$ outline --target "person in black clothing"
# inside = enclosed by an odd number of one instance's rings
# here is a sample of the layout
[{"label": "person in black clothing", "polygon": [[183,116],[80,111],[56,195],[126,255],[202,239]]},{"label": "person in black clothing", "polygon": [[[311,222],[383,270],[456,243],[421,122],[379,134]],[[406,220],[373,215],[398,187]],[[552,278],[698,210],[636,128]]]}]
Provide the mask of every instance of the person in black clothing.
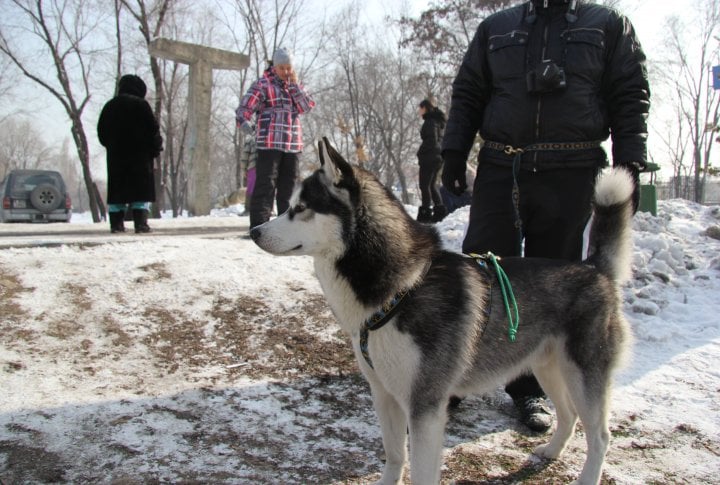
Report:
[{"label": "person in black clothing", "polygon": [[422,141],[417,153],[419,165],[419,183],[421,194],[421,205],[418,210],[417,221],[427,223],[441,221],[448,213],[437,187],[437,177],[443,163],[441,152],[441,142],[446,122],[446,115],[428,99],[424,99],[419,105],[418,111],[424,121],[420,131]]},{"label": "person in black clothing", "polygon": [[100,115],[97,128],[99,141],[107,151],[108,194],[107,198],[110,223],[112,233],[124,232],[124,216],[129,207],[132,211],[135,233],[151,232],[147,222],[149,202],[155,202],[154,160],[162,150],[162,139],[156,119],[148,102],[144,99],[147,89],[142,79],[135,75],[123,75],[118,84],[118,94],[104,105]]},{"label": "person in black clothing", "polygon": [[[454,80],[449,117],[442,145],[444,162],[443,187],[460,194],[467,186],[465,178],[466,159],[478,131],[484,143],[479,154],[467,232],[463,244],[463,252],[484,253],[490,251],[500,256],[523,256],[581,260],[583,248],[583,231],[590,216],[593,190],[597,174],[609,161],[600,143],[612,136],[613,165],[626,167],[635,179],[634,205],[636,211],[639,197],[638,173],[646,166],[647,119],[650,94],[644,54],[630,21],[613,9],[579,0],[532,0],[489,16],[480,24]],[[553,420],[544,403],[544,393],[531,373],[505,387],[520,411],[522,421],[535,431],[546,431]]]}]

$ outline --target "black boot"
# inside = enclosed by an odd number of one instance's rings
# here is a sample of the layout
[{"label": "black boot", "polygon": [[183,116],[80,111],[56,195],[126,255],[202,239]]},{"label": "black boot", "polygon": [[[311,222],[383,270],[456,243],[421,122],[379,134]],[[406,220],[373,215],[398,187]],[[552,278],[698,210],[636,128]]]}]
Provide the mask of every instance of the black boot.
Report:
[{"label": "black boot", "polygon": [[548,407],[544,398],[540,397],[529,396],[522,398],[514,399],[514,403],[520,414],[520,421],[533,431],[543,433],[549,430],[553,422],[553,416],[552,412]]},{"label": "black boot", "polygon": [[433,209],[433,214],[432,218],[433,222],[439,222],[441,221],[447,216],[448,212],[445,206],[443,205],[435,205]]},{"label": "black boot", "polygon": [[454,410],[458,408],[461,403],[463,399],[463,398],[453,395],[449,397],[449,401],[447,406],[448,410]]},{"label": "black boot", "polygon": [[419,207],[417,216],[416,221],[423,223],[433,223],[433,216],[431,208],[422,206]]},{"label": "black boot", "polygon": [[135,233],[147,233],[151,232],[151,228],[147,225],[148,215],[148,211],[141,209],[132,209],[133,216],[133,220],[135,229]]},{"label": "black boot", "polygon": [[109,212],[108,216],[109,218],[111,233],[125,232],[124,222],[125,212]]}]

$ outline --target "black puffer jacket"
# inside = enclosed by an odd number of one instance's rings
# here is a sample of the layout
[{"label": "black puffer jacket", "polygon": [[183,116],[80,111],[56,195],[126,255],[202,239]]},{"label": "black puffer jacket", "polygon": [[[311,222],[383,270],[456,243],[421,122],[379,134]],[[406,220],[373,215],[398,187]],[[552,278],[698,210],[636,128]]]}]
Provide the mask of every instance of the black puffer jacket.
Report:
[{"label": "black puffer jacket", "polygon": [[[443,154],[467,156],[478,131],[483,139],[521,148],[541,142],[582,142],[606,140],[611,133],[614,164],[646,163],[647,118],[650,96],[644,54],[629,20],[612,9],[579,1],[574,18],[568,18],[569,6],[567,0],[549,0],[547,8],[542,0],[533,1],[493,14],[481,23],[467,52],[454,82],[451,108],[443,143]],[[573,166],[605,165],[608,157],[601,148],[573,151],[544,151],[524,153],[521,166],[532,170]],[[527,74],[541,64],[541,59],[550,59],[563,68],[566,75],[566,88],[547,93],[531,95],[528,91]],[[484,146],[480,158],[494,163],[510,165],[513,157]]]},{"label": "black puffer jacket", "polygon": [[132,75],[124,75],[119,82],[118,95],[106,103],[100,115],[97,128],[99,141],[107,149],[108,192],[107,203],[114,204],[137,202],[155,202],[155,190],[153,166],[155,157],[159,155],[162,148],[162,139],[157,122],[150,106],[144,98],[147,87],[139,77]]},{"label": "black puffer jacket", "polygon": [[441,163],[441,143],[446,123],[446,118],[444,113],[439,108],[434,108],[430,111],[426,112],[423,116],[424,121],[420,131],[421,139],[421,144],[417,152],[417,155],[419,164],[428,164]]}]

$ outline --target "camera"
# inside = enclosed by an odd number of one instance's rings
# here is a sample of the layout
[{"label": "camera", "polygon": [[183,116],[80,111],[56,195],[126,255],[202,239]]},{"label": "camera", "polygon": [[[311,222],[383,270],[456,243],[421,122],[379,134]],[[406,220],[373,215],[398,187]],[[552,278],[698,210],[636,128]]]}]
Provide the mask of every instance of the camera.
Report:
[{"label": "camera", "polygon": [[566,88],[566,78],[564,69],[556,64],[551,60],[543,60],[540,64],[527,74],[526,80],[528,93],[533,94],[540,94],[549,93]]}]

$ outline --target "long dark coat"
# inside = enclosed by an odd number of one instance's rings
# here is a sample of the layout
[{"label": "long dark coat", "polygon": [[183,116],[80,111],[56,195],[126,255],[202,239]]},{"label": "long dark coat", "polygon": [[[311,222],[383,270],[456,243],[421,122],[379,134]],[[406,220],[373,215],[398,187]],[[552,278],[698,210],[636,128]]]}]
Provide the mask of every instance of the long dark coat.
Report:
[{"label": "long dark coat", "polygon": [[152,202],[156,199],[153,166],[153,161],[159,154],[162,149],[162,138],[159,131],[159,126],[148,103],[144,98],[145,86],[138,77],[133,85],[123,84],[124,77],[121,81],[118,95],[106,103],[99,118],[97,130],[100,143],[107,148],[108,193],[107,200],[108,204],[118,204],[136,202]]}]

